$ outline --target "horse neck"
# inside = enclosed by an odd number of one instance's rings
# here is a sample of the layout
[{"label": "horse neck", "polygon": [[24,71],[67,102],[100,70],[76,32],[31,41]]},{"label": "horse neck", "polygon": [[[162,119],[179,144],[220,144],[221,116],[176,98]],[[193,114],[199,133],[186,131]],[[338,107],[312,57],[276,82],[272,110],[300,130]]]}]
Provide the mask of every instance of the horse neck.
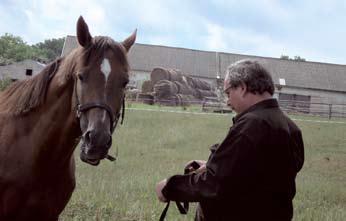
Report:
[{"label": "horse neck", "polygon": [[36,133],[33,135],[40,139],[37,152],[38,162],[48,162],[53,163],[56,165],[69,163],[73,154],[74,149],[78,143],[81,133],[75,113],[73,96],[74,88],[73,68],[69,68],[63,61],[61,66],[51,82],[48,90],[45,104],[39,109],[34,119],[38,121],[34,124]]}]

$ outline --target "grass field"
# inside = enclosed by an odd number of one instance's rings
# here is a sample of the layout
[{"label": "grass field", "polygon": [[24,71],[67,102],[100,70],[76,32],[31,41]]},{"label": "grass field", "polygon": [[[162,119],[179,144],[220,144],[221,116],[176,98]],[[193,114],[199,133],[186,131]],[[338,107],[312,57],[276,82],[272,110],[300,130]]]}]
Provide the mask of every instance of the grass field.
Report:
[{"label": "grass field", "polygon": [[[76,172],[77,186],[71,200],[60,218],[61,221],[80,220],[112,220],[121,221],[158,220],[165,205],[157,201],[154,191],[155,184],[162,179],[174,174],[181,173],[186,162],[192,159],[206,159],[209,154],[209,146],[222,140],[231,124],[231,115],[206,115],[136,110],[127,110],[124,125],[118,127],[114,135],[113,141],[112,154],[118,149],[118,158],[116,162],[104,161],[96,168],[83,163],[76,156],[77,166]],[[295,212],[294,220],[333,221],[346,220],[346,120],[342,123],[335,123],[313,122],[317,120],[327,121],[327,119],[308,117],[292,116],[302,129],[305,143],[306,159],[304,167],[297,177],[297,194],[294,201]],[[193,206],[188,216],[180,215],[173,204],[168,212],[167,220],[171,221],[182,220],[193,220],[194,214]],[[76,155],[80,154],[78,149]]]}]

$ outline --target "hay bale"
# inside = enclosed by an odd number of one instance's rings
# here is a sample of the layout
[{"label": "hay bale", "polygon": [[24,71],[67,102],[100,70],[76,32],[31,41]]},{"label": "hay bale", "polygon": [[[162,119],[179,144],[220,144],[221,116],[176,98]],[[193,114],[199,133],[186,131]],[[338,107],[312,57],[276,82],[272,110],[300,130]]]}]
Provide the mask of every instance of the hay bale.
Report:
[{"label": "hay bale", "polygon": [[193,92],[191,88],[186,84],[176,81],[172,82],[177,86],[178,89],[177,94],[192,95],[193,95]]},{"label": "hay bale", "polygon": [[183,83],[183,76],[180,70],[174,69],[169,69],[168,72],[169,79],[167,80],[174,81],[172,82],[177,81]]},{"label": "hay bale", "polygon": [[150,77],[151,80],[153,85],[155,85],[158,81],[162,80],[166,80],[173,81],[183,82],[183,76],[180,70],[176,69],[166,69],[161,67],[157,67],[152,70]]},{"label": "hay bale", "polygon": [[212,86],[207,82],[197,78],[192,78],[192,82],[191,82],[194,86],[194,88],[204,90],[211,90],[212,88]]},{"label": "hay bale", "polygon": [[158,81],[163,80],[176,81],[194,88],[205,90],[211,90],[212,86],[207,82],[203,80],[197,78],[193,78],[189,76],[182,74],[182,72],[178,69],[166,69],[162,67],[157,67],[152,70],[150,78],[154,86]]},{"label": "hay bale", "polygon": [[159,67],[153,69],[150,75],[150,79],[153,85],[155,85],[158,81],[163,80],[169,80],[169,74],[167,70],[163,68]]},{"label": "hay bale", "polygon": [[154,103],[154,98],[152,94],[148,93],[138,93],[137,97],[137,101],[140,102],[151,105],[155,104]]},{"label": "hay bale", "polygon": [[177,94],[175,95],[176,99],[176,104],[180,106],[188,106],[192,104],[196,103],[195,97],[193,95]]},{"label": "hay bale", "polygon": [[178,93],[178,89],[177,85],[170,81],[166,80],[159,80],[154,86],[153,90],[156,97],[168,97],[173,95],[177,93]]},{"label": "hay bale", "polygon": [[142,93],[148,93],[153,92],[153,85],[151,81],[149,80],[145,81],[144,81],[142,85]]},{"label": "hay bale", "polygon": [[196,94],[195,92],[195,97],[199,98],[197,99],[202,99],[206,97],[217,97],[217,94],[213,91],[209,90],[205,90],[197,89],[195,90]]},{"label": "hay bale", "polygon": [[183,81],[185,81],[189,87],[194,88],[195,88],[194,79],[192,77],[188,76],[184,76]]}]

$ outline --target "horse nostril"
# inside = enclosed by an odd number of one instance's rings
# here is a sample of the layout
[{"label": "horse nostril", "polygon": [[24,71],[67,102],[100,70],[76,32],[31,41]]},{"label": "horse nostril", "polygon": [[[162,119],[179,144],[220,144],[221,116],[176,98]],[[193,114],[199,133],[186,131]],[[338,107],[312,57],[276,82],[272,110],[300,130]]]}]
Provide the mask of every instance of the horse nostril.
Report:
[{"label": "horse nostril", "polygon": [[88,131],[84,133],[83,138],[85,143],[90,145],[93,146],[102,146],[108,148],[112,145],[112,138],[110,134],[105,132],[102,132],[94,130],[88,130]]},{"label": "horse nostril", "polygon": [[87,131],[84,135],[83,137],[84,137],[85,142],[90,143],[90,142],[92,138],[92,132],[91,131]]}]

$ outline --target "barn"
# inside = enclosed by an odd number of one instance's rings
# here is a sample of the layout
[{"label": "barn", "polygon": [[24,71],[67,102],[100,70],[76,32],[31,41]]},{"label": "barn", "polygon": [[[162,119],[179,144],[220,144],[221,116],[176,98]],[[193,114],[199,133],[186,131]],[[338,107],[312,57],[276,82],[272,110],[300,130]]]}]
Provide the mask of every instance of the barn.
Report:
[{"label": "barn", "polygon": [[45,65],[39,62],[32,60],[28,59],[23,61],[13,63],[5,66],[0,66],[0,79],[10,78],[12,81],[21,80],[28,78],[40,72],[45,66]]},{"label": "barn", "polygon": [[[346,110],[345,106],[340,104],[346,104],[346,66],[344,65],[315,62],[287,60],[278,58],[263,57],[220,52],[194,50],[190,49],[136,43],[131,50],[129,54],[129,61],[132,69],[131,78],[131,84],[139,88],[144,81],[149,79],[151,71],[156,67],[179,69],[185,74],[202,79],[211,83],[216,86],[220,79],[224,77],[227,66],[236,61],[247,58],[259,60],[262,64],[268,68],[272,75],[276,86],[276,92],[275,97],[282,101],[289,101],[288,106],[294,106],[308,112],[315,109],[318,111],[330,111],[331,108]],[[77,41],[75,36],[67,36],[65,42],[62,55],[66,55],[72,50],[77,47]],[[329,106],[334,104],[334,107]]]}]

